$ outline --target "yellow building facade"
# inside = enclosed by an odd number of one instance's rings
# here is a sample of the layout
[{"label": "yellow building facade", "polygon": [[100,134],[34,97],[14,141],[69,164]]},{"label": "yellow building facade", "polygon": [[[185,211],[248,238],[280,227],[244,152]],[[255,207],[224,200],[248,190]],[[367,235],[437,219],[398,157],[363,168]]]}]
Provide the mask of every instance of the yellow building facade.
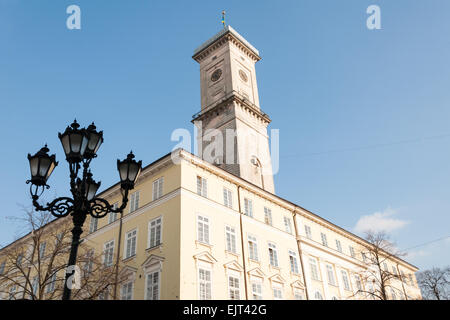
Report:
[{"label": "yellow building facade", "polygon": [[[271,168],[266,129],[271,119],[259,109],[254,63],[260,59],[258,51],[229,26],[195,50],[194,59],[201,64],[202,109],[194,120],[203,122],[200,127],[203,132],[209,128],[240,128],[260,142],[261,147],[246,159],[238,152],[239,165],[230,165],[220,159],[207,160],[180,148],[144,167],[122,215],[87,220],[84,227],[83,241],[98,253],[102,253],[121,265],[120,284],[117,289],[117,299],[336,299],[366,299],[371,297],[356,292],[369,286],[362,275],[368,267],[364,262],[359,250],[368,245],[366,241],[307,210],[276,195],[270,170],[260,171],[261,167]],[[402,280],[394,280],[393,287],[397,288],[391,299],[420,299],[421,295],[414,274],[418,268],[401,259],[392,257],[386,267],[400,274]],[[121,202],[120,185],[115,184],[99,195],[112,203]],[[238,135],[235,145],[239,150],[246,147]],[[13,245],[22,245],[28,241],[25,237]],[[70,220],[62,219],[54,223],[70,223]],[[220,61],[219,66],[204,61]],[[250,81],[251,85],[243,85],[238,81]],[[213,83],[222,79],[223,83],[217,86]],[[0,267],[2,262],[2,255],[0,250]]]}]

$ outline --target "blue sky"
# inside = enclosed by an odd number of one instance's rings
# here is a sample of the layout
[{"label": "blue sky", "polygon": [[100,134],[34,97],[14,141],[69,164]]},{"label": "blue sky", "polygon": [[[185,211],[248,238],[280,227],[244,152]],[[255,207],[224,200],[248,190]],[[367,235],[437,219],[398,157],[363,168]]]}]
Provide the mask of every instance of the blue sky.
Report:
[{"label": "blue sky", "polygon": [[[26,181],[29,174],[26,154],[36,152],[45,142],[61,161],[50,180],[52,187],[46,197],[67,195],[68,171],[57,135],[75,118],[86,125],[93,121],[105,132],[105,141],[92,169],[105,188],[118,180],[114,160],[123,157],[132,149],[146,165],[170,151],[176,143],[170,141],[171,132],[178,127],[191,130],[190,117],[200,110],[199,67],[191,58],[194,49],[221,29],[221,10],[227,10],[227,22],[259,50],[263,59],[256,65],[261,107],[273,119],[270,128],[280,129],[280,171],[275,177],[277,194],[314,212],[342,227],[358,233],[367,225],[387,227],[399,248],[404,249],[450,235],[450,166],[450,74],[449,1],[370,0],[323,1],[130,1],[44,0],[34,1],[0,0],[0,134],[2,138],[1,181],[0,244],[11,242],[20,230],[18,223],[8,218],[20,215],[20,205],[30,205]],[[450,265],[450,242],[449,238],[412,249],[407,260],[421,268]],[[381,7],[382,30],[366,29],[366,7],[375,3]],[[68,30],[66,8],[72,4],[80,5],[82,15],[82,30]]]}]

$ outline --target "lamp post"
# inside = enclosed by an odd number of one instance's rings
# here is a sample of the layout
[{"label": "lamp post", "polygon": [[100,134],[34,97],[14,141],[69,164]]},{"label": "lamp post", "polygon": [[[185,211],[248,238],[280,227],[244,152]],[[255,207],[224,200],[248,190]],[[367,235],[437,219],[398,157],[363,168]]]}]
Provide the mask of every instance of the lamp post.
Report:
[{"label": "lamp post", "polygon": [[142,161],[136,161],[131,151],[123,161],[117,160],[117,166],[121,183],[122,205],[116,209],[105,199],[96,197],[96,193],[100,186],[100,182],[95,181],[89,167],[103,141],[103,131],[98,132],[93,122],[87,129],[79,129],[80,125],[75,120],[63,133],[58,135],[63,147],[70,170],[70,190],[73,197],[59,197],[43,206],[37,201],[44,191],[49,188],[47,182],[57,164],[55,155],[48,155],[49,150],[46,145],[33,156],[28,153],[31,175],[31,179],[25,183],[30,184],[30,189],[33,205],[37,211],[47,211],[57,218],[65,217],[71,214],[74,226],[72,230],[72,240],[68,266],[66,273],[64,289],[62,300],[70,300],[72,285],[70,281],[77,258],[77,254],[83,225],[88,215],[97,218],[102,218],[111,212],[121,213],[127,204],[129,191],[134,189],[134,185],[141,171]]}]

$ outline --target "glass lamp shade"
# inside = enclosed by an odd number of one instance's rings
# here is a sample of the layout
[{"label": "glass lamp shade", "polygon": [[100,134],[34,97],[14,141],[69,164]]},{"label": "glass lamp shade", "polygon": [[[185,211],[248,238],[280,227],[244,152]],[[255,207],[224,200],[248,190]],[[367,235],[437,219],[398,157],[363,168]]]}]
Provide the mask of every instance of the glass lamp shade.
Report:
[{"label": "glass lamp shade", "polygon": [[121,187],[126,190],[130,190],[134,188],[134,185],[141,171],[142,161],[138,161],[138,162],[134,160],[135,155],[131,152],[129,153],[124,161],[117,160],[117,167],[119,172],[121,183]]},{"label": "glass lamp shade", "polygon": [[30,180],[32,184],[39,186],[44,186],[55,168],[58,164],[55,159],[55,155],[48,155],[49,150],[46,145],[39,150],[36,154],[32,156],[28,153],[28,158],[30,166],[31,178]]},{"label": "glass lamp shade", "polygon": [[69,126],[68,126],[63,134],[59,133],[58,136],[61,141],[64,151],[66,155],[66,158],[69,163],[74,163],[82,161],[83,157],[89,141],[88,136],[85,129],[77,129],[81,126],[75,121]]},{"label": "glass lamp shade", "polygon": [[86,130],[86,132],[88,135],[88,143],[85,152],[84,157],[89,159],[95,157],[98,150],[104,140],[103,137],[103,131],[98,132],[96,131],[96,127],[93,122]]},{"label": "glass lamp shade", "polygon": [[87,178],[85,182],[84,189],[86,198],[88,201],[92,200],[95,196],[101,184],[101,182],[98,182],[98,183],[94,180],[92,178],[92,173],[89,172]]}]

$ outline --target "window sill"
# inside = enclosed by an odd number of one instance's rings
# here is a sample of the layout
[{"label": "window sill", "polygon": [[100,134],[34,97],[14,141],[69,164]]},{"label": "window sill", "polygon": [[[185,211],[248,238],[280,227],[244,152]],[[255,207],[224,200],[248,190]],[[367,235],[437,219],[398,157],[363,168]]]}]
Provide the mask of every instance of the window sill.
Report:
[{"label": "window sill", "polygon": [[227,255],[231,255],[237,257],[239,257],[239,254],[231,251],[225,250],[225,254]]},{"label": "window sill", "polygon": [[122,262],[128,262],[134,260],[136,258],[136,254],[135,254],[129,257],[125,258],[122,259]]},{"label": "window sill", "polygon": [[200,246],[206,247],[211,250],[213,247],[214,246],[208,243],[203,242],[196,240],[196,243],[195,241],[197,248]]},{"label": "window sill", "polygon": [[251,262],[255,263],[259,265],[261,265],[261,262],[259,260],[255,260],[251,258],[248,258],[248,261]]},{"label": "window sill", "polygon": [[154,250],[159,249],[160,252],[162,252],[163,244],[161,243],[155,246],[151,247],[150,247],[146,249],[146,252],[149,252]]}]

